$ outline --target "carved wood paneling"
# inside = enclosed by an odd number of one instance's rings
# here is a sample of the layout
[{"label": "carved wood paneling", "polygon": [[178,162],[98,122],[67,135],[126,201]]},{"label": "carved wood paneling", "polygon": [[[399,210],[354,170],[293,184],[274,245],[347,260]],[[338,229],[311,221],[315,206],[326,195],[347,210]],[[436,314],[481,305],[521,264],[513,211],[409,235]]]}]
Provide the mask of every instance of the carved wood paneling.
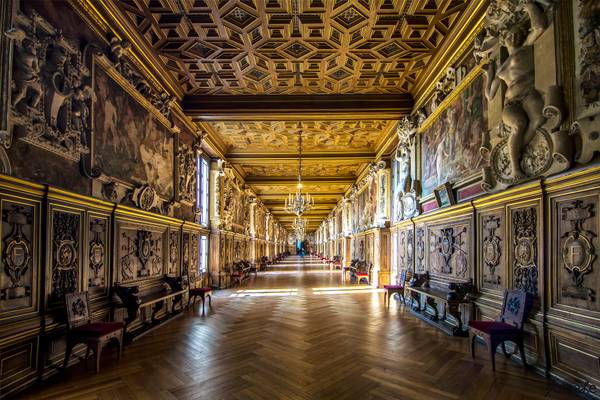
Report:
[{"label": "carved wood paneling", "polygon": [[2,259],[0,275],[0,316],[24,311],[36,307],[38,298],[37,285],[39,258],[39,253],[36,233],[39,228],[39,222],[38,209],[36,205],[28,202],[3,200],[1,205],[2,211],[2,228],[1,232],[2,244]]},{"label": "carved wood paneling", "polygon": [[509,248],[512,282],[512,288],[524,290],[536,298],[540,293],[540,286],[541,278],[538,254],[538,242],[541,236],[538,225],[539,219],[539,207],[511,208],[511,240]]},{"label": "carved wood paneling", "polygon": [[46,284],[50,286],[49,294],[51,304],[61,304],[65,294],[75,292],[81,289],[82,261],[82,213],[54,209],[51,214],[51,233],[50,237],[51,249],[51,257],[49,261],[49,271],[50,277]]},{"label": "carved wood paneling", "polygon": [[35,381],[37,375],[38,363],[38,354],[39,338],[36,336],[0,347],[0,377],[2,380],[2,385],[0,385],[0,398],[4,398],[9,394],[20,389],[25,386],[30,384]]},{"label": "carved wood paneling", "polygon": [[499,210],[479,213],[478,218],[479,230],[478,235],[479,263],[478,261],[479,275],[479,285],[482,290],[490,290],[494,292],[500,292],[507,287],[506,282],[506,276],[505,231],[506,227],[505,222],[505,210],[503,208]]},{"label": "carved wood paneling", "polygon": [[434,275],[438,275],[444,279],[453,279],[466,280],[473,277],[471,258],[472,259],[471,245],[473,238],[472,224],[468,221],[458,221],[456,222],[447,222],[443,224],[428,225],[427,230],[428,256],[428,265],[430,274]]},{"label": "carved wood paneling", "polygon": [[109,246],[110,225],[110,221],[109,217],[91,215],[88,219],[88,245],[87,252],[88,278],[88,288],[90,292],[90,298],[96,297],[94,295],[106,294],[110,285],[110,255],[112,252]]},{"label": "carved wood paneling", "polygon": [[124,283],[161,276],[163,273],[163,242],[165,234],[164,231],[151,230],[147,227],[119,227],[118,242],[118,275],[115,280],[121,283]]}]

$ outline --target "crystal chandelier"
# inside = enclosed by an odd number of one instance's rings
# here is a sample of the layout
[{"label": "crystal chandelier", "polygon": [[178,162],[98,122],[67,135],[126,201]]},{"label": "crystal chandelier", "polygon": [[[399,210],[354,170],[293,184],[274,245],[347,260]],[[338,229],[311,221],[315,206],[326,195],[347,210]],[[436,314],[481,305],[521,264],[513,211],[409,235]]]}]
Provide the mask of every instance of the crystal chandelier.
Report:
[{"label": "crystal chandelier", "polygon": [[296,232],[300,231],[304,232],[307,226],[307,221],[308,220],[297,217],[296,217],[292,225],[292,229]]},{"label": "crystal chandelier", "polygon": [[298,182],[295,194],[291,192],[285,202],[285,211],[300,216],[314,207],[314,199],[308,193],[303,196],[301,191],[302,187],[301,177],[302,155],[302,130],[298,130],[298,145],[299,149],[298,164]]}]

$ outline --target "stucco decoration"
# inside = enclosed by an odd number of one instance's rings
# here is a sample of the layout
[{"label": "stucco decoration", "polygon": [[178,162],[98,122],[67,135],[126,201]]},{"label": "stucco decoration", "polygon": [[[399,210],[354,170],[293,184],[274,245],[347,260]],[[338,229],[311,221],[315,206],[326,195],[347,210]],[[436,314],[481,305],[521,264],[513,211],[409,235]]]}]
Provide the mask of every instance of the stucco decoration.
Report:
[{"label": "stucco decoration", "polygon": [[395,219],[397,221],[410,218],[419,215],[417,196],[419,182],[415,177],[414,165],[415,143],[415,135],[419,126],[425,118],[425,114],[421,112],[413,116],[404,117],[399,123],[397,129],[397,134],[399,142],[395,154],[395,158],[398,163],[398,178],[396,182],[394,201]]},{"label": "stucco decoration", "polygon": [[[490,101],[498,95],[503,96],[502,122],[485,134],[481,151],[488,164],[484,169],[483,189],[487,191],[499,190],[532,178],[553,174],[569,168],[573,157],[573,142],[568,131],[560,128],[566,113],[561,87],[555,86],[543,88],[545,96],[535,86],[534,45],[548,27],[554,3],[550,1],[538,2],[530,0],[493,0],[489,7],[486,19],[486,36],[476,44],[475,56],[485,64],[486,95]],[[508,55],[503,61],[499,58],[500,50],[505,50]]]},{"label": "stucco decoration", "polygon": [[77,44],[64,37],[60,31],[35,12],[28,15],[18,12],[15,17],[14,26],[4,34],[14,43],[14,52],[12,80],[11,107],[9,116],[10,134],[2,141],[9,147],[14,137],[51,152],[72,161],[79,162],[82,156],[89,153],[89,137],[91,133],[90,118],[90,107],[93,96],[90,67],[94,47],[86,46],[82,51]]}]

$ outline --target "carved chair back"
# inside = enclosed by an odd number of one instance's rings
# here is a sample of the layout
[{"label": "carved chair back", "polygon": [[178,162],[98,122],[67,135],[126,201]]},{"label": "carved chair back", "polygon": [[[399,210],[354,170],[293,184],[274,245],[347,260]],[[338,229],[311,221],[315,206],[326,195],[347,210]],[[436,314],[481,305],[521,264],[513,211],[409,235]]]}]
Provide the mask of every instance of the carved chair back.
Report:
[{"label": "carved chair back", "polygon": [[65,303],[67,318],[67,325],[69,330],[81,325],[88,324],[90,320],[88,292],[79,292],[67,294],[65,296]]},{"label": "carved chair back", "polygon": [[522,329],[524,320],[525,320],[527,307],[527,293],[522,290],[506,290],[504,294],[504,299],[502,307],[502,311],[498,319],[500,321],[508,324],[513,325],[519,329]]}]

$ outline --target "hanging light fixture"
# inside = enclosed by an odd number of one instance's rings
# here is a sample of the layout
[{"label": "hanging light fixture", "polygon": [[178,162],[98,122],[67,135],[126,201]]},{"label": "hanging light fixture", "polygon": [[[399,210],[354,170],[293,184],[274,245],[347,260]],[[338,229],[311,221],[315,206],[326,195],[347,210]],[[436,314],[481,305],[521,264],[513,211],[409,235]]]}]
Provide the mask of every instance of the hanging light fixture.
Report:
[{"label": "hanging light fixture", "polygon": [[301,190],[303,186],[301,178],[302,158],[302,130],[299,128],[298,135],[298,146],[299,150],[298,163],[298,181],[296,191],[295,193],[289,193],[289,195],[285,202],[285,211],[300,216],[314,207],[314,198],[307,193],[303,196]]}]

